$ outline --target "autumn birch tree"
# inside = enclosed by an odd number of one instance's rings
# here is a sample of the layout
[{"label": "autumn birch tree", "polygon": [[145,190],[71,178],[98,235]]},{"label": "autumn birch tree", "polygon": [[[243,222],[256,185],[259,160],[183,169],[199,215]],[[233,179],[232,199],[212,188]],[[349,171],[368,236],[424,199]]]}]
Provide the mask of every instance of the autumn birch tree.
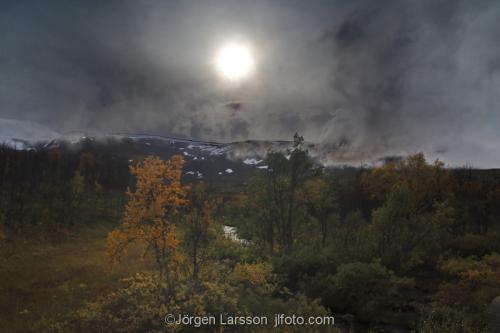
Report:
[{"label": "autumn birch tree", "polygon": [[184,163],[182,156],[176,155],[166,162],[155,156],[149,156],[136,166],[131,166],[130,171],[136,178],[135,190],[128,189],[127,193],[128,199],[121,225],[108,235],[107,252],[113,261],[119,261],[125,253],[126,248],[132,241],[141,244],[144,248],[146,254],[151,254],[157,270],[162,278],[166,278],[168,289],[173,292],[174,284],[179,273],[182,257],[179,247],[179,241],[176,231],[175,224],[173,220],[179,209],[187,204],[187,197],[188,187],[181,185],[180,180]]}]

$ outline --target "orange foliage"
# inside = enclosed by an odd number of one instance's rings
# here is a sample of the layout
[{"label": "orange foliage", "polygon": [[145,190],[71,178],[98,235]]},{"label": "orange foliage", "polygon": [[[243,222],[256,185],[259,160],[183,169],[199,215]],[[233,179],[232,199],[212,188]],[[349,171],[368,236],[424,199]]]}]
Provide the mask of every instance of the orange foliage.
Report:
[{"label": "orange foliage", "polygon": [[48,155],[51,161],[52,160],[57,160],[61,159],[61,158],[63,154],[62,150],[58,148],[52,148],[54,149],[50,149]]},{"label": "orange foliage", "polygon": [[82,153],[80,156],[78,170],[83,171],[91,170],[95,168],[96,163],[94,154],[90,153]]},{"label": "orange foliage", "polygon": [[135,190],[127,190],[128,200],[121,226],[108,234],[107,254],[114,261],[119,261],[125,253],[127,245],[132,242],[138,242],[144,246],[146,251],[152,253],[158,270],[162,275],[170,270],[174,270],[181,256],[178,252],[179,242],[177,237],[174,223],[172,219],[179,209],[187,204],[187,197],[188,187],[181,185],[180,181],[184,160],[181,156],[176,155],[166,162],[155,156],[149,156],[136,166],[131,166],[130,171],[136,178]]}]

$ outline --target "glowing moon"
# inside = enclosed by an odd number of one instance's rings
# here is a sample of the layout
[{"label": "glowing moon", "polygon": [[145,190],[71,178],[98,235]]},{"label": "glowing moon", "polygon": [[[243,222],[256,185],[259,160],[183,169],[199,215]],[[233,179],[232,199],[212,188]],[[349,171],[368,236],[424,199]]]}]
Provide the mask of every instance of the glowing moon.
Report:
[{"label": "glowing moon", "polygon": [[242,44],[233,43],[223,46],[217,53],[215,63],[217,69],[220,74],[227,79],[233,81],[238,81],[249,76],[254,69],[255,63],[251,51],[248,47]]}]

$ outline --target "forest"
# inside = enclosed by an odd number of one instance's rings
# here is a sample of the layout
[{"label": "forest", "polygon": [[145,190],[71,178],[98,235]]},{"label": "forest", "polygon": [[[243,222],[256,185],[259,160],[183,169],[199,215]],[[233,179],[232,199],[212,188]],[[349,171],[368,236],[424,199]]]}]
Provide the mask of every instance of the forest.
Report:
[{"label": "forest", "polygon": [[[267,170],[226,182],[185,178],[185,157],[175,154],[167,157],[150,154],[127,156],[123,151],[128,142],[94,143],[77,148],[59,147],[17,150],[5,146],[0,149],[0,332],[455,332],[487,332],[493,319],[488,315],[491,303],[500,293],[500,171],[479,169],[469,166],[450,168],[440,161],[430,161],[421,153],[387,159],[374,167],[322,167],[309,155],[302,137],[295,135],[292,147],[285,151],[269,151],[266,158]],[[233,324],[216,322],[174,324],[166,322],[168,315],[197,317],[224,315],[239,319]],[[250,321],[255,316],[272,318],[276,315],[317,319],[314,324],[263,324]]]}]

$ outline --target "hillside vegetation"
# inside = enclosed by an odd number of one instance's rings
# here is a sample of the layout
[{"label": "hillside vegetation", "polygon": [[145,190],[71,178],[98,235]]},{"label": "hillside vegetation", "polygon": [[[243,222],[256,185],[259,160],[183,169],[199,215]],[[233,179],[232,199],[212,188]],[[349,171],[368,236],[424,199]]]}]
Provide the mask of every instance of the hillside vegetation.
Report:
[{"label": "hillside vegetation", "polygon": [[[311,159],[301,137],[296,134],[293,147],[285,152],[269,151],[265,162],[268,168],[223,181],[185,178],[185,161],[182,156],[128,155],[110,147],[83,146],[78,149],[51,148],[24,151],[0,148],[0,331],[11,332],[320,332],[411,330],[422,332],[484,332],[488,326],[484,313],[491,300],[500,295],[500,174],[494,170],[449,169],[440,161],[428,161],[419,153],[400,159],[393,159],[378,167],[324,169]],[[335,317],[335,325],[286,325],[275,328],[270,325],[166,325],[164,319],[167,314],[257,316],[292,315],[308,317]],[[237,237],[226,237],[224,226],[236,227]]]}]

